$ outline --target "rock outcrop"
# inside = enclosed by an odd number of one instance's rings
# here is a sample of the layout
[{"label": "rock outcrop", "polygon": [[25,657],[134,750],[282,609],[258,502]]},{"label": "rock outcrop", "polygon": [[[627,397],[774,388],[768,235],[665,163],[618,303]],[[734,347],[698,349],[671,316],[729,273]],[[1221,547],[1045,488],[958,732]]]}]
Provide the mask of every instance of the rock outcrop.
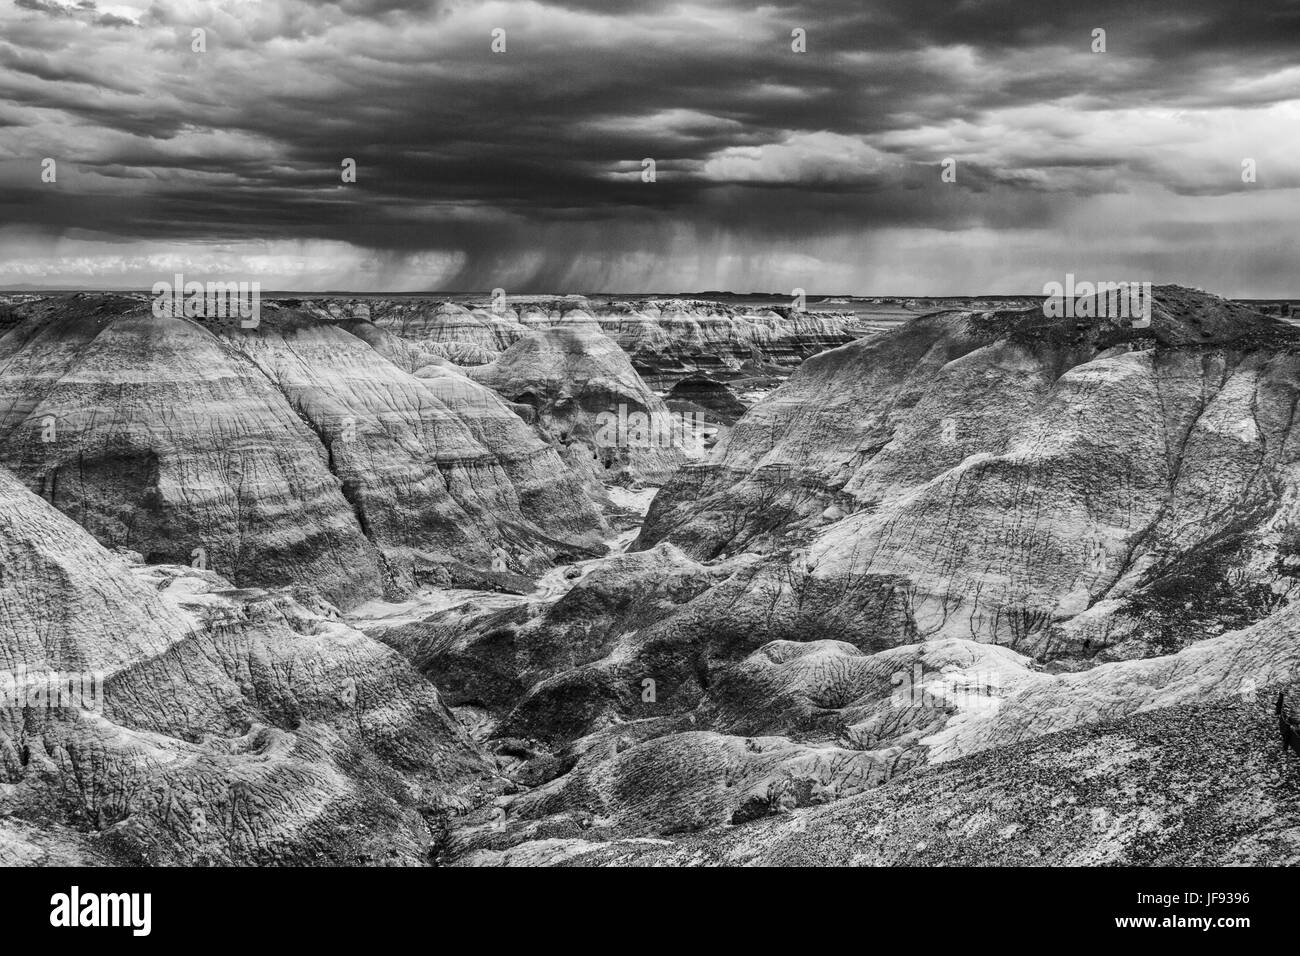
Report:
[{"label": "rock outcrop", "polygon": [[699,412],[706,420],[729,427],[745,414],[748,408],[726,384],[703,375],[695,375],[681,380],[671,388],[665,398],[670,407]]},{"label": "rock outcrop", "polygon": [[602,480],[612,481],[624,476],[657,484],[667,479],[700,445],[700,439],[684,417],[670,412],[664,402],[645,385],[621,348],[592,322],[541,327],[528,333],[490,363],[465,369],[467,374],[513,402],[533,407],[540,432],[566,453],[566,459],[574,469],[586,468]]}]

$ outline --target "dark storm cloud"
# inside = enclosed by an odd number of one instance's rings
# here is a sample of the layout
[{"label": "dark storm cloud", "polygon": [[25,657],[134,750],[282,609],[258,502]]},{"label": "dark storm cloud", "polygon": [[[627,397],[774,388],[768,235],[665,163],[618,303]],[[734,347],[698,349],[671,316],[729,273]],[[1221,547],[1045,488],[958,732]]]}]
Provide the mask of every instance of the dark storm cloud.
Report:
[{"label": "dark storm cloud", "polygon": [[14,0],[14,4],[19,8],[34,11],[55,17],[78,17],[101,26],[112,27],[131,27],[136,25],[134,20],[112,13],[99,14],[97,4],[91,0],[78,0],[74,3],[62,3],[57,0]]},{"label": "dark storm cloud", "polygon": [[56,16],[66,16],[70,14],[71,10],[69,6],[44,0],[14,0],[15,5],[21,8],[40,12]]},{"label": "dark storm cloud", "polygon": [[[760,8],[647,3],[496,3],[480,6],[388,0],[109,4],[14,0],[0,45],[1,216],[42,235],[100,235],[120,240],[336,240],[375,250],[438,250],[463,254],[456,284],[481,285],[507,257],[545,250],[529,282],[562,281],[576,256],[627,253],[670,233],[723,244],[726,235],[753,251],[862,230],[929,229],[947,233],[1052,226],[1072,213],[1068,201],[1136,189],[1189,197],[1230,195],[1242,189],[1237,153],[1217,156],[1194,117],[1288,103],[1296,94],[1293,54],[1300,42],[1300,4],[993,2],[918,0],[815,2]],[[44,155],[60,159],[59,189],[44,188],[29,170]],[[1270,166],[1265,188],[1297,186],[1295,167]],[[941,185],[940,162],[957,159],[959,189]],[[342,185],[338,165],[345,156],[358,161],[358,183]],[[791,52],[791,29],[807,30],[807,53]],[[1107,53],[1089,51],[1095,28],[1106,30]],[[490,32],[505,29],[507,52],[492,53]],[[191,52],[193,29],[206,30],[207,53]],[[657,182],[641,182],[641,160],[656,161]]]}]

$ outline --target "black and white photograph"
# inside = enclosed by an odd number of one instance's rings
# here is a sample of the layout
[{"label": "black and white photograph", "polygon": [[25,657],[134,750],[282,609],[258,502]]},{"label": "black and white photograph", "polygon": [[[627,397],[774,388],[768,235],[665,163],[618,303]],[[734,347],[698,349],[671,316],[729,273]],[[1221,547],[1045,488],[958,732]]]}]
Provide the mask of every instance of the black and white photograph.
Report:
[{"label": "black and white photograph", "polygon": [[684,894],[694,868],[860,869],[880,904],[950,868],[1012,896],[1085,882],[1139,889],[1068,904],[1116,939],[1197,933],[1232,947],[1263,926],[1244,879],[1300,862],[1300,9],[1296,0],[777,0],[0,0],[0,879],[43,889],[22,924],[127,939],[166,936],[164,891],[226,871],[213,895],[397,886],[422,894],[488,867],[516,871],[514,887],[547,892],[526,869],[654,869]]}]

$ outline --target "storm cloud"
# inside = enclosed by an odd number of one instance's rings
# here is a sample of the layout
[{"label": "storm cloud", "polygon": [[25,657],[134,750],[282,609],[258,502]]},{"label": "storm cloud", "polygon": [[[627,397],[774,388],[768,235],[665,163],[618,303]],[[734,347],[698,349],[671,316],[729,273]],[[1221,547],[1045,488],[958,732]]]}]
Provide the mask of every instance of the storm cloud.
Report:
[{"label": "storm cloud", "polygon": [[[1300,198],[1300,4],[886,1],[767,5],[594,2],[421,3],[404,0],[107,3],[0,0],[0,285],[147,286],[170,270],[235,272],[281,289],[588,291],[784,291],[796,286],[834,294],[1031,292],[1066,272],[1181,282],[1232,295],[1293,295],[1295,230]],[[341,181],[343,159],[356,160],[357,182]],[[56,161],[57,181],[42,181],[43,159]],[[956,182],[942,181],[943,161],[955,161]],[[654,159],[655,182],[642,181],[645,158]],[[806,34],[806,52],[792,49],[794,30]]]}]

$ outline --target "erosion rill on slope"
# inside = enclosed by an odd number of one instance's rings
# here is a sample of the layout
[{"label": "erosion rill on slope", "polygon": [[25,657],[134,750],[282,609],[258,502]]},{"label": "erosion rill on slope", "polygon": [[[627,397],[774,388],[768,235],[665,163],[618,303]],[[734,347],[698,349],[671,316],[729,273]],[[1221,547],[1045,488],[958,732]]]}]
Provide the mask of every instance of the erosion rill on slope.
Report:
[{"label": "erosion rill on slope", "polygon": [[500,396],[460,375],[416,376],[390,361],[358,335],[295,310],[268,309],[254,330],[151,315],[147,301],[79,296],[36,305],[0,341],[0,462],[107,545],[140,552],[149,562],[201,563],[241,585],[304,585],[343,607],[384,594],[401,595],[423,581],[453,581],[507,554],[511,571],[533,574],[556,558],[596,553],[604,529],[599,514],[557,456]]},{"label": "erosion rill on slope", "polygon": [[290,593],[235,588],[216,574],[187,567],[135,565],[102,545],[0,468],[0,554],[5,576],[0,612],[0,667],[25,678],[24,694],[55,693],[56,675],[86,674],[83,698],[49,706],[0,708],[0,762],[6,783],[0,794],[0,863],[246,864],[415,863],[426,861],[430,843],[452,812],[478,803],[488,767],[429,685],[398,655],[338,621],[338,612],[311,599],[303,606]]},{"label": "erosion rill on slope", "polygon": [[[1277,745],[1276,691],[1300,675],[1297,400],[1300,396],[1300,328],[1201,292],[1157,287],[1150,322],[1046,318],[1042,307],[944,308],[868,334],[855,315],[662,299],[511,298],[503,302],[329,297],[265,303],[259,327],[154,317],[144,296],[12,297],[0,318],[0,669],[98,675],[96,700],[0,711],[0,862],[497,863],[1294,862],[1298,800]],[[716,413],[720,443],[704,458],[679,444],[601,437],[610,415],[662,417],[684,409]],[[663,482],[635,542],[606,552],[630,499]],[[387,620],[357,611],[383,598],[409,609]]]}]

